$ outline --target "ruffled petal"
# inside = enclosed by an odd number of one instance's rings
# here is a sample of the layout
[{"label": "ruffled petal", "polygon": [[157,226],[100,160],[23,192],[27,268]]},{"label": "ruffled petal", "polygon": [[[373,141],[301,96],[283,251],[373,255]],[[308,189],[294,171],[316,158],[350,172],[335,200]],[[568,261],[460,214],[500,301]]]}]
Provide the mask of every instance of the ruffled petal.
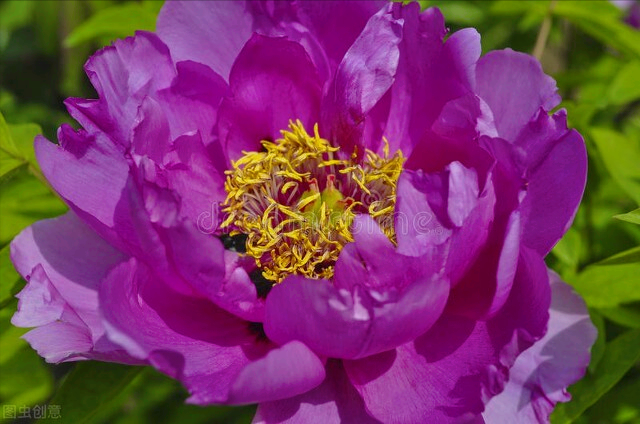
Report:
[{"label": "ruffled petal", "polygon": [[309,129],[318,121],[321,86],[317,72],[307,53],[300,44],[281,38],[271,38],[255,34],[246,44],[235,61],[229,77],[231,96],[224,99],[219,112],[218,130],[221,143],[225,148],[229,159],[235,160],[241,156],[243,151],[254,151],[260,149],[260,141],[267,139],[274,140],[280,137],[280,131],[287,128],[289,121],[298,119]]},{"label": "ruffled petal", "polygon": [[345,361],[345,367],[351,381],[363,398],[368,412],[373,416],[383,422],[421,423],[426,422],[450,423],[470,420],[482,411],[487,400],[501,391],[507,379],[509,369],[518,354],[543,335],[548,317],[547,309],[550,301],[550,292],[544,262],[534,253],[526,251],[523,255],[514,287],[506,304],[496,317],[488,321],[479,321],[451,315],[444,315],[429,331],[412,342],[399,347],[395,350],[355,361]]},{"label": "ruffled petal", "polygon": [[552,109],[559,104],[560,98],[557,92],[555,81],[544,73],[539,62],[532,56],[514,51],[510,49],[489,52],[479,60],[476,68],[477,92],[482,99],[488,104],[492,111],[499,137],[513,142],[522,128],[526,126],[540,107],[548,111]]},{"label": "ruffled petal", "polygon": [[[182,381],[192,394],[188,402],[197,404],[258,402],[290,397],[308,391],[321,382],[324,375],[321,362],[303,344],[295,343],[278,348],[255,333],[249,323],[226,312],[204,299],[185,296],[171,290],[145,266],[132,259],[113,269],[101,286],[100,299],[108,336],[111,340],[125,348],[132,356],[148,362],[162,372]],[[270,376],[281,373],[272,385],[258,382],[248,391],[248,379]],[[281,361],[290,369],[284,375]]]},{"label": "ruffled petal", "polygon": [[524,150],[524,158],[521,165],[524,169],[525,178],[527,182],[527,194],[523,201],[522,208],[524,216],[523,242],[543,255],[547,254],[569,228],[576,213],[586,185],[587,169],[587,156],[585,143],[581,135],[576,130],[567,130],[566,111],[562,110],[550,117],[542,108],[538,114],[519,134],[516,145]]},{"label": "ruffled petal", "polygon": [[118,347],[104,340],[104,328],[101,322],[97,290],[100,282],[112,266],[126,259],[125,255],[110,246],[78,219],[71,211],[60,217],[38,222],[22,231],[11,244],[11,258],[17,270],[29,282],[18,296],[20,300],[17,311],[12,320],[14,325],[24,327],[39,327],[24,336],[41,355],[51,362],[88,358],[99,359],[103,358],[121,362],[131,362],[132,358],[126,359]]},{"label": "ruffled petal", "polygon": [[360,154],[364,152],[363,136],[366,116],[393,84],[400,54],[399,45],[402,39],[402,20],[395,18],[384,8],[369,19],[363,31],[346,53],[337,70],[333,81],[323,100],[320,130],[323,134],[328,133],[328,139],[340,146],[343,154],[349,156],[357,146]]},{"label": "ruffled petal", "polygon": [[333,424],[348,423],[369,424],[380,423],[366,413],[362,400],[349,381],[345,373],[341,362],[337,360],[328,360],[326,367],[326,377],[323,383],[313,390],[292,398],[275,402],[260,403],[253,424]]},{"label": "ruffled petal", "polygon": [[446,302],[449,286],[448,281],[439,275],[419,276],[402,291],[393,287],[382,290],[369,289],[358,285],[349,290],[337,288],[325,280],[312,280],[292,275],[272,288],[266,301],[264,326],[267,336],[272,340],[281,344],[294,340],[300,340],[320,355],[337,358],[358,358],[394,348],[413,339],[428,329],[438,319]]},{"label": "ruffled petal", "polygon": [[486,422],[503,422],[534,423],[547,422],[556,402],[568,402],[572,396],[565,389],[584,375],[590,359],[590,349],[596,338],[597,332],[590,320],[588,312],[583,300],[553,272],[549,272],[551,281],[552,297],[547,334],[519,356],[510,371],[510,376],[503,392],[491,399],[482,415]]},{"label": "ruffled petal", "polygon": [[385,134],[389,141],[392,149],[401,149],[405,155],[409,155],[435,120],[439,116],[444,105],[449,101],[470,92],[475,87],[475,64],[480,54],[480,36],[474,29],[465,29],[452,34],[444,44],[443,39],[446,33],[443,16],[437,8],[430,8],[420,13],[419,3],[413,3],[403,6],[396,2],[393,11],[395,19],[404,19],[403,36],[400,46],[400,60],[395,81],[391,90],[391,101]]},{"label": "ruffled petal", "polygon": [[273,27],[268,20],[258,20],[261,15],[255,14],[250,2],[240,1],[232,1],[218,2],[213,8],[210,3],[195,1],[171,1],[164,5],[158,17],[157,24],[157,32],[159,36],[169,47],[172,57],[176,62],[190,60],[206,65],[227,80],[232,66],[240,51],[254,31],[268,34]]},{"label": "ruffled petal", "polygon": [[[155,34],[137,31],[136,36],[117,41],[111,46],[105,48],[90,58],[84,68],[100,98],[101,110],[107,112],[109,116],[107,121],[101,116],[93,123],[109,135],[117,143],[126,148],[130,142],[130,134],[136,122],[137,111],[143,98],[169,86],[175,75],[175,70],[168,49]],[[78,103],[68,103],[73,108],[69,111],[83,123],[88,115],[82,113],[72,106]]]},{"label": "ruffled petal", "polygon": [[381,0],[361,1],[329,0],[327,1],[300,1],[296,6],[301,23],[308,28],[321,45],[329,61],[332,71],[336,69],[348,50],[363,30],[369,18],[381,9],[388,5],[387,1]]}]

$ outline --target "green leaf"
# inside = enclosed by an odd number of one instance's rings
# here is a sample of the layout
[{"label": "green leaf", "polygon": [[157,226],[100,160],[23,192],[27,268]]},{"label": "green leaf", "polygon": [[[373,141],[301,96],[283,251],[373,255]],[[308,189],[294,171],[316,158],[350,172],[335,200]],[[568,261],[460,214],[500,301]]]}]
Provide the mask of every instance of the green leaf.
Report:
[{"label": "green leaf", "polygon": [[575,419],[590,406],[611,389],[640,358],[640,330],[631,330],[624,333],[606,345],[605,351],[595,373],[588,375],[569,389],[573,399],[568,403],[557,405],[551,417],[551,422],[555,424],[571,423]]},{"label": "green leaf", "polygon": [[624,214],[615,215],[614,218],[624,221],[640,225],[640,208],[639,208],[635,210]]},{"label": "green leaf", "polygon": [[3,308],[13,301],[15,295],[20,291],[23,286],[23,281],[20,275],[16,272],[10,259],[10,246],[8,244],[0,250],[0,309]]},{"label": "green leaf", "polygon": [[64,41],[65,47],[74,47],[88,41],[103,38],[115,39],[134,35],[136,30],[143,30],[152,31],[155,29],[156,15],[154,8],[140,3],[127,3],[121,5],[113,6],[99,11],[94,15],[74,29]]},{"label": "green leaf", "polygon": [[61,418],[58,422],[78,424],[92,422],[92,418],[104,408],[109,408],[113,400],[128,384],[145,368],[104,362],[91,361],[78,363],[73,371],[67,377],[52,399],[48,404],[59,406]]},{"label": "green leaf", "polygon": [[640,262],[640,247],[636,247],[619,253],[614,255],[599,262],[595,265],[613,265]]},{"label": "green leaf", "polygon": [[640,98],[640,84],[638,84],[638,75],[640,75],[640,61],[636,60],[627,64],[619,71],[608,90],[608,97],[610,104],[617,105],[621,105],[629,103]]},{"label": "green leaf", "polygon": [[621,18],[621,11],[612,4],[608,2],[589,2],[586,8],[584,1],[573,1],[563,0],[556,3],[552,13],[556,16],[565,18],[585,32],[598,40],[605,45],[611,46],[630,57],[640,58],[640,32],[631,27],[623,22]]},{"label": "green leaf", "polygon": [[28,168],[35,175],[42,179],[41,172],[37,163],[33,146],[34,139],[37,135],[42,133],[41,128],[35,124],[7,125],[4,118],[0,112],[0,180],[7,177],[14,172],[21,168]]},{"label": "green leaf", "polygon": [[45,400],[50,396],[53,386],[52,376],[39,356],[25,341],[19,338],[28,330],[12,326],[10,319],[15,311],[16,303],[14,299],[10,307],[0,310],[0,351],[0,399],[4,405],[32,405]]},{"label": "green leaf", "polygon": [[631,328],[640,328],[640,303],[632,303],[634,304],[622,305],[618,305],[617,307],[597,309],[601,314],[608,319],[620,325]]},{"label": "green leaf", "polygon": [[616,131],[605,128],[593,128],[591,131],[592,138],[595,143],[607,169],[616,182],[640,205],[640,165],[640,147],[636,141]]},{"label": "green leaf", "polygon": [[580,256],[581,242],[580,234],[575,228],[570,228],[560,241],[554,248],[552,252],[560,261],[574,269],[578,266]]},{"label": "green leaf", "polygon": [[606,328],[604,320],[601,314],[597,311],[591,308],[589,311],[591,321],[597,329],[597,338],[591,349],[591,356],[588,368],[590,372],[594,372],[603,356],[606,345]]},{"label": "green leaf", "polygon": [[52,193],[50,189],[33,176],[25,172],[8,181],[4,182],[0,187],[0,223],[0,244],[6,244],[24,228],[36,221],[60,215],[64,213],[67,209],[63,202]]},{"label": "green leaf", "polygon": [[584,299],[588,306],[595,308],[601,308],[614,307],[620,304],[640,300],[640,263],[629,263],[631,264],[611,265],[600,266],[596,265],[589,266],[585,270],[569,281],[574,288]]}]

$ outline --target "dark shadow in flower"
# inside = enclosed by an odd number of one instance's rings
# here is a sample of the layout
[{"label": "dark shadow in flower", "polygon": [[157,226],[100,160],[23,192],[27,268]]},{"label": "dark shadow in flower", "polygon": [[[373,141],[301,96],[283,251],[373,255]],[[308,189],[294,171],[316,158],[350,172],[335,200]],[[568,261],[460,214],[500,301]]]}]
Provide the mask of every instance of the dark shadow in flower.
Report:
[{"label": "dark shadow in flower", "polygon": [[256,268],[248,274],[256,288],[257,294],[259,298],[266,298],[273,286],[274,282],[264,277],[261,268]]}]

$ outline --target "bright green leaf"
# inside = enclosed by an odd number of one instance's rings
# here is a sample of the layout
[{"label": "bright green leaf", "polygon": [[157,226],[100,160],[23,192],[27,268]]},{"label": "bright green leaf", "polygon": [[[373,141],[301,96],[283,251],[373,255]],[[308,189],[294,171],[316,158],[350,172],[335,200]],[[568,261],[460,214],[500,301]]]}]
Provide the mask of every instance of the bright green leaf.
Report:
[{"label": "bright green leaf", "polygon": [[589,312],[590,318],[597,330],[597,338],[591,349],[591,356],[588,368],[590,372],[594,372],[603,356],[606,345],[606,328],[604,320],[601,314],[592,309]]},{"label": "bright green leaf", "polygon": [[595,308],[602,308],[613,307],[623,303],[627,303],[640,300],[640,263],[629,263],[631,264],[611,265],[601,266],[595,265],[589,266],[582,272],[575,277],[570,282],[577,292],[581,294],[588,306]]},{"label": "bright green leaf", "polygon": [[33,174],[41,178],[41,173],[35,158],[35,153],[33,147],[34,138],[42,132],[41,128],[35,124],[8,125],[0,112],[0,179],[5,177],[21,168],[28,167]]},{"label": "bright green leaf", "polygon": [[573,399],[568,403],[558,405],[552,415],[551,420],[553,424],[561,424],[570,423],[574,420],[584,411],[612,388],[640,358],[640,330],[631,330],[624,333],[606,345],[604,354],[594,374],[589,374],[569,389]]},{"label": "bright green leaf", "polygon": [[74,47],[79,45],[84,42],[104,37],[111,39],[122,38],[134,35],[136,30],[144,30],[151,31],[155,30],[156,15],[153,8],[137,3],[128,3],[110,7],[99,11],[94,15],[73,30],[69,36],[64,41],[65,46],[70,47]]},{"label": "bright green leaf", "polygon": [[614,218],[624,221],[640,225],[640,208],[639,208],[635,210],[624,214],[615,215]]},{"label": "bright green leaf", "polygon": [[10,319],[15,310],[16,303],[14,299],[11,306],[0,311],[0,354],[0,398],[5,405],[32,405],[46,400],[51,393],[53,386],[52,376],[43,361],[31,347],[20,337],[28,330],[11,326]]},{"label": "bright green leaf", "polygon": [[640,61],[636,60],[625,65],[619,72],[610,86],[608,92],[608,98],[610,103],[616,105],[621,105],[629,103],[639,98],[640,98],[640,84],[638,84],[638,75],[640,75]]},{"label": "bright green leaf", "polygon": [[2,184],[0,192],[0,244],[7,243],[24,228],[36,221],[60,215],[68,209],[50,190],[50,189],[33,176],[23,172],[11,180]]},{"label": "bright green leaf", "polygon": [[620,186],[640,205],[640,145],[634,140],[618,132],[605,128],[593,128],[591,132],[592,138],[595,143],[608,171]]},{"label": "bright green leaf", "polygon": [[138,367],[111,363],[90,361],[79,363],[63,383],[49,403],[51,405],[59,405],[62,418],[59,423],[69,423],[78,424],[92,422],[92,418],[104,408],[110,407],[113,399],[142,371],[144,367]]},{"label": "bright green leaf", "polygon": [[608,319],[620,325],[632,328],[640,328],[640,303],[633,303],[635,304],[621,305],[615,307],[598,309],[599,312]]},{"label": "bright green leaf", "polygon": [[603,260],[597,263],[597,265],[612,265],[632,263],[636,262],[640,262],[640,247],[636,247],[617,254]]},{"label": "bright green leaf", "polygon": [[585,7],[584,1],[574,1],[565,0],[556,2],[553,12],[555,16],[565,18],[588,34],[597,39],[605,45],[612,46],[628,56],[640,58],[640,32],[623,22],[621,18],[622,12],[612,4],[604,1],[598,2],[589,2],[589,7]]},{"label": "bright green leaf", "polygon": [[10,259],[10,246],[8,244],[0,250],[0,309],[4,307],[12,301],[16,293],[20,290],[23,285],[21,276],[16,272]]}]

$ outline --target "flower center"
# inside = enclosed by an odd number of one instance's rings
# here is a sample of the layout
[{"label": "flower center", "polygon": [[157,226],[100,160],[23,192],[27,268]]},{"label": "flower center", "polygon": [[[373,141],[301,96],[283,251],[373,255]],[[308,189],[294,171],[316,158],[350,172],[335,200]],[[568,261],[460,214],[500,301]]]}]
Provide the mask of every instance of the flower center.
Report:
[{"label": "flower center", "polygon": [[393,214],[396,197],[396,183],[401,171],[404,159],[400,150],[389,158],[389,147],[386,140],[382,157],[366,149],[363,159],[357,160],[355,152],[350,159],[339,159],[335,153],[340,150],[319,136],[317,123],[312,136],[307,133],[301,122],[289,123],[289,130],[281,131],[282,137],[274,142],[262,140],[263,152],[246,152],[238,161],[232,162],[233,169],[228,171],[225,186],[227,194],[223,210],[227,215],[220,228],[229,228],[232,235],[246,234],[246,253],[254,258],[264,277],[274,282],[280,282],[288,275],[297,274],[312,278],[332,278],[334,265],[343,246],[352,241],[351,226],[354,215],[368,213],[376,220],[390,240],[394,243]]}]

